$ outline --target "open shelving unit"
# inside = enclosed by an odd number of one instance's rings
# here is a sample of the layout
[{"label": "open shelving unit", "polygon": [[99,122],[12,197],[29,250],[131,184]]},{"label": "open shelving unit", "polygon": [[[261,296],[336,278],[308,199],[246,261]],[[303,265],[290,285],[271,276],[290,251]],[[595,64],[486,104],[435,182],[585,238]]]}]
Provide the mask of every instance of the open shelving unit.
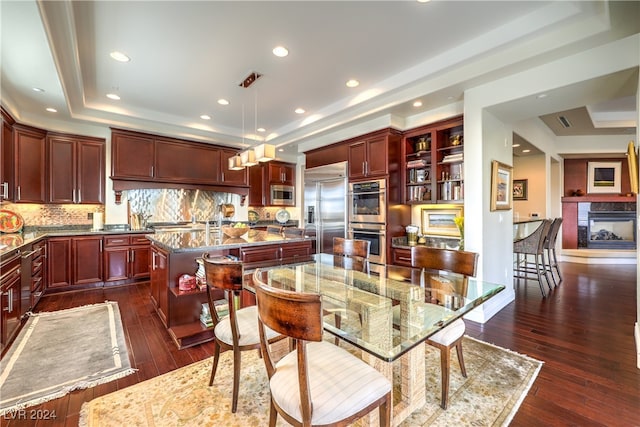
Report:
[{"label": "open shelving unit", "polygon": [[404,196],[405,204],[452,203],[463,203],[464,197],[464,158],[463,117],[459,116],[454,118],[420,127],[404,133],[403,144],[404,166],[403,170]]}]

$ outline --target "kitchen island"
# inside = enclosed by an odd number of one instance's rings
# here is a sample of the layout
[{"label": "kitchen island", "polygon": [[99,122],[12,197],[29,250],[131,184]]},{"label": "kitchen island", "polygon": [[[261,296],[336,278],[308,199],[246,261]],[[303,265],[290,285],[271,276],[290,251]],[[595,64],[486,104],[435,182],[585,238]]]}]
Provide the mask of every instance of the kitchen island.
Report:
[{"label": "kitchen island", "polygon": [[[146,237],[151,241],[151,299],[157,313],[176,345],[181,349],[202,343],[213,339],[213,328],[207,327],[200,322],[201,306],[207,303],[206,289],[199,289],[184,291],[179,289],[179,278],[184,274],[195,275],[198,268],[196,259],[207,253],[210,257],[229,256],[243,261],[247,275],[256,266],[292,263],[309,258],[311,254],[311,239],[306,237],[289,237],[257,230],[250,230],[244,235],[238,238],[229,237],[216,230],[208,233],[204,230],[190,231],[157,233]],[[242,305],[253,304],[253,297],[248,293],[242,297]]]}]

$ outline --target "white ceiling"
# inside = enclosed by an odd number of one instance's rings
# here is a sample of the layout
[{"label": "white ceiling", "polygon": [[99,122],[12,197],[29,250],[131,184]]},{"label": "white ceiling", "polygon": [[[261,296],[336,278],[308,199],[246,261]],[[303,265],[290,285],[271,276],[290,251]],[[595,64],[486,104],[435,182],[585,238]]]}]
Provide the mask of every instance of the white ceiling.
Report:
[{"label": "white ceiling", "polygon": [[[265,139],[290,152],[300,142],[336,128],[383,115],[401,119],[462,100],[465,89],[614,39],[637,33],[640,22],[638,2],[537,1],[433,1],[421,4],[415,1],[301,1],[295,2],[131,1],[0,1],[2,47],[2,104],[23,124],[61,123],[94,124],[147,131],[244,148],[255,143],[255,139]],[[589,115],[572,134],[596,133],[591,115],[612,134],[635,133],[635,121],[620,118],[637,118],[635,98],[638,68],[558,90],[552,101],[535,105],[522,99],[496,107],[493,112],[508,121],[575,111]],[[247,90],[238,85],[252,70],[264,75]],[[116,49],[132,57],[129,63],[116,63],[108,54]],[[270,52],[277,45],[285,45],[291,54],[279,59]],[[360,80],[360,86],[352,90],[344,85],[351,77]],[[104,95],[116,92],[122,99],[114,102]],[[228,107],[216,104],[219,97],[230,100]],[[421,109],[411,106],[415,99],[423,100]],[[293,113],[298,106],[307,110],[304,115]],[[254,132],[257,127],[267,128],[264,134]],[[57,108],[57,113],[44,112],[47,107]],[[212,117],[207,121],[199,118],[203,113]]]}]

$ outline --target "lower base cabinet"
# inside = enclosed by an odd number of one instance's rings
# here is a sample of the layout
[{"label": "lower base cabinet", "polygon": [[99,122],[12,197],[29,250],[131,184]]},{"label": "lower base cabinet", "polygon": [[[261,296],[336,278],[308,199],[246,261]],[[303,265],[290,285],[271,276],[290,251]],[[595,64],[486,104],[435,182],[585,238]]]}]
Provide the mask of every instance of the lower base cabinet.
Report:
[{"label": "lower base cabinet", "polygon": [[150,276],[150,241],[143,236],[135,235],[118,235],[116,236],[105,236],[104,241],[104,263],[105,267],[104,280],[108,282],[128,280],[148,279]]},{"label": "lower base cabinet", "polygon": [[21,323],[21,250],[16,250],[4,255],[0,263],[0,345],[3,351],[11,342],[15,337],[20,329]]}]

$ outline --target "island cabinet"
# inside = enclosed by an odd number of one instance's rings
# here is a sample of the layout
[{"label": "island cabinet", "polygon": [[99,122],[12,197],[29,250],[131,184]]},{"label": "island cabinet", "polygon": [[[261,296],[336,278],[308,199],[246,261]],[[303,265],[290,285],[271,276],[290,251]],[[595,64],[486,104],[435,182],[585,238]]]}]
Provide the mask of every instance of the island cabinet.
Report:
[{"label": "island cabinet", "polygon": [[3,352],[19,331],[21,324],[21,250],[15,250],[2,255],[0,262],[0,344]]},{"label": "island cabinet", "polygon": [[67,288],[82,285],[100,284],[103,280],[103,241],[101,236],[57,237],[49,238],[47,245],[47,266],[48,274],[47,289]]},{"label": "island cabinet", "polygon": [[35,307],[44,293],[47,274],[47,267],[46,263],[47,255],[46,253],[47,243],[44,239],[33,244],[32,251],[33,249],[33,256],[31,266],[30,308],[32,309]]},{"label": "island cabinet", "polygon": [[[213,339],[213,328],[205,326],[200,320],[202,305],[208,303],[206,289],[183,291],[179,289],[179,277],[184,274],[195,275],[198,267],[196,259],[206,252],[211,257],[232,255],[243,261],[246,276],[250,276],[256,267],[295,261],[311,255],[311,241],[288,241],[284,238],[281,242],[253,244],[249,243],[240,245],[212,247],[204,247],[202,251],[193,250],[185,251],[170,251],[152,239],[151,248],[151,293],[150,298],[157,313],[177,347],[181,349],[196,345]],[[248,292],[244,292],[241,300],[243,306],[254,304],[255,299],[247,296]],[[224,296],[219,292],[214,298],[219,299]]]},{"label": "island cabinet", "polygon": [[383,177],[397,170],[399,166],[400,158],[400,146],[401,136],[399,132],[391,129],[387,129],[363,136],[353,141],[348,144],[348,174],[350,180],[355,179],[378,177]]},{"label": "island cabinet", "polygon": [[106,282],[125,281],[147,279],[150,277],[150,241],[143,235],[124,235],[110,235],[104,237],[104,279]]},{"label": "island cabinet", "polygon": [[18,124],[13,125],[15,169],[14,172],[14,201],[28,203],[46,203],[46,188],[45,183],[46,173],[46,152],[45,148],[46,138],[46,132],[42,130]]},{"label": "island cabinet", "polygon": [[393,265],[412,267],[411,260],[411,249],[393,247],[391,253],[391,259],[389,263]]},{"label": "island cabinet", "polygon": [[101,204],[105,203],[105,143],[104,139],[52,133],[47,133],[48,169],[48,203],[70,203]]}]

